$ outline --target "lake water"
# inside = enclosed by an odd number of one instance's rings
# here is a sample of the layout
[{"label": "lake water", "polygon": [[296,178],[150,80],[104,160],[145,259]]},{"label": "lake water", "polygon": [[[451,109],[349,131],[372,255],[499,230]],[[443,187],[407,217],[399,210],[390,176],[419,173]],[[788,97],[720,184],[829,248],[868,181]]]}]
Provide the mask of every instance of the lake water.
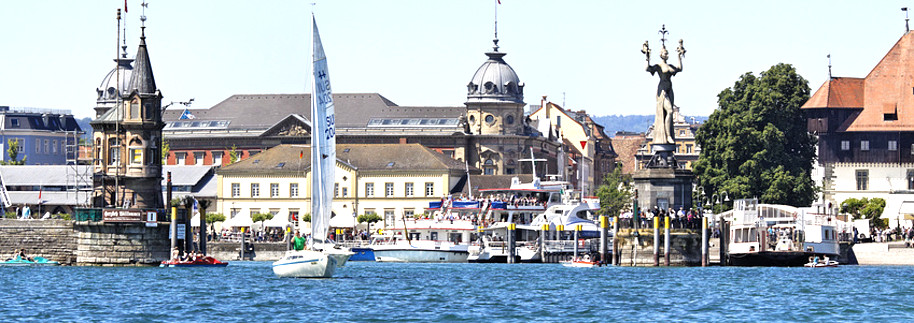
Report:
[{"label": "lake water", "polygon": [[879,320],[914,321],[914,287],[911,281],[914,267],[845,266],[836,268],[748,268],[726,267],[692,268],[652,268],[608,267],[590,269],[565,267],[555,264],[410,264],[350,262],[331,279],[291,279],[274,277],[269,262],[233,262],[226,268],[0,267],[0,314],[5,322],[13,319],[51,321],[283,321],[292,320],[335,321],[483,321],[488,322],[563,321],[570,318],[585,321],[821,321]]}]

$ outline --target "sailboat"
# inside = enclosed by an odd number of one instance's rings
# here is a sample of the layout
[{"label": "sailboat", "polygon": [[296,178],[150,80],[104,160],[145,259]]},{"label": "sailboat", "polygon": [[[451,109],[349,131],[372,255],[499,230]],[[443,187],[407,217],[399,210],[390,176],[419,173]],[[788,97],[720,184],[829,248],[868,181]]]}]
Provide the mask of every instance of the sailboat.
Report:
[{"label": "sailboat", "polygon": [[[310,250],[288,250],[281,259],[272,264],[273,273],[280,277],[323,278],[332,277],[337,267],[342,265],[351,254],[343,251],[326,248],[333,195],[333,186],[335,178],[336,157],[335,136],[335,115],[326,57],[324,53],[315,19],[312,13],[312,58],[313,66],[311,80],[311,114],[312,118],[311,163],[312,191],[311,203],[312,217],[312,234],[309,242]],[[327,249],[321,252],[320,248]]]}]

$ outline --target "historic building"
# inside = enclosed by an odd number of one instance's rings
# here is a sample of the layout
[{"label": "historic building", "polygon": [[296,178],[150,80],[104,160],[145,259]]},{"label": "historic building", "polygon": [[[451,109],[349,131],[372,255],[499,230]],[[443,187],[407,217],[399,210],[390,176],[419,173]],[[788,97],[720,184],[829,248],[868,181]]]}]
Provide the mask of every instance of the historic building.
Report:
[{"label": "historic building", "polygon": [[[563,144],[560,138],[539,132],[524,112],[523,84],[515,72],[504,60],[505,53],[499,51],[496,45],[466,86],[467,100],[463,106],[445,107],[401,106],[377,93],[348,93],[334,94],[338,144],[399,144],[418,143],[459,161],[466,161],[487,175],[529,174],[533,171],[529,163],[521,163],[520,159],[530,158],[531,149],[536,159],[546,159],[546,163],[538,164],[537,174],[558,174]],[[167,164],[194,165],[227,165],[233,160],[242,160],[279,144],[307,144],[310,140],[310,94],[252,94],[233,96],[208,109],[168,110],[163,114],[167,124],[164,131],[168,149]],[[585,184],[591,194],[592,180]],[[592,124],[583,126],[594,129],[600,126]],[[577,178],[577,174],[570,174],[568,178]],[[611,151],[611,147],[604,147],[599,149]],[[610,145],[607,140],[602,146]]]},{"label": "historic building", "polygon": [[883,198],[887,202],[882,216],[889,219],[892,227],[899,225],[910,226],[914,208],[914,91],[914,35],[907,31],[879,62],[865,78],[830,77],[801,108],[807,115],[808,130],[818,136],[818,158],[813,178],[822,189],[822,203],[836,208],[849,198]]},{"label": "historic building", "polygon": [[7,106],[0,106],[0,161],[11,161],[7,148],[11,140],[18,144],[18,154],[15,160],[20,161],[25,159],[27,165],[63,165],[69,163],[76,163],[76,144],[84,132],[79,126],[70,111],[64,110],[37,109],[31,108],[11,108]]},{"label": "historic building", "polygon": [[[95,131],[93,139],[94,151],[94,191],[93,205],[99,207],[161,208],[165,207],[161,194],[162,162],[161,150],[162,140],[161,93],[156,86],[145,40],[144,26],[135,60],[136,65],[131,70],[129,60],[117,58],[118,65],[105,79],[99,89],[96,109],[97,117],[90,123]],[[126,84],[123,79],[130,79]]]},{"label": "historic building", "polygon": [[[385,220],[379,224],[387,226],[417,214],[424,213],[430,202],[439,200],[461,183],[460,178],[466,174],[466,165],[419,144],[337,144],[336,180],[332,210],[335,215],[331,220],[331,226],[345,226],[338,223],[351,223],[356,215],[374,213],[380,215]],[[278,145],[248,159],[217,169],[216,209],[228,218],[259,213],[269,213],[292,221],[305,214],[310,214],[311,183],[310,160],[310,147],[302,145]],[[471,168],[470,173],[479,173],[478,169]]]},{"label": "historic building", "polygon": [[[612,172],[614,167],[617,155],[614,150],[610,138],[604,132],[602,126],[594,122],[585,111],[574,111],[566,110],[558,105],[551,102],[545,102],[545,96],[543,104],[528,116],[540,132],[563,143],[563,155],[567,157],[558,161],[560,168],[564,168],[557,175],[570,182],[583,182],[585,192],[594,192],[597,186],[601,185],[603,177]],[[572,177],[568,174],[576,174],[582,177]]]},{"label": "historic building", "polygon": [[622,168],[621,173],[631,175],[642,166],[641,165],[636,157],[637,154],[640,148],[648,143],[646,140],[646,135],[642,133],[618,131],[611,140],[613,148],[617,155],[616,161],[620,164]]}]

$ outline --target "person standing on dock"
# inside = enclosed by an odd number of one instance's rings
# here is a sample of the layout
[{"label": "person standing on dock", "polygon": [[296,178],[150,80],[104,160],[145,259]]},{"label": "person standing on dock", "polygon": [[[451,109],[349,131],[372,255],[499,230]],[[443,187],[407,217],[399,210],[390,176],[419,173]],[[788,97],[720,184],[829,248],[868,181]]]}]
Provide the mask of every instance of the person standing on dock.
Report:
[{"label": "person standing on dock", "polygon": [[304,250],[305,245],[306,241],[304,237],[301,236],[299,231],[296,231],[294,236],[292,240],[293,248],[295,250],[299,251]]}]

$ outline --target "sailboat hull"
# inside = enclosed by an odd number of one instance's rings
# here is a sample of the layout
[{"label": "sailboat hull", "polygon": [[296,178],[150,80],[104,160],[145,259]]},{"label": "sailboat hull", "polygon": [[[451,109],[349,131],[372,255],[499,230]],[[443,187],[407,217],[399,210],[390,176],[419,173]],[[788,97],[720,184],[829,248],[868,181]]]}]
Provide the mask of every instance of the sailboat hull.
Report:
[{"label": "sailboat hull", "polygon": [[351,252],[349,248],[338,248],[330,247],[322,250],[323,253],[332,258],[334,258],[337,267],[343,267],[352,255],[354,255],[354,252]]},{"label": "sailboat hull", "polygon": [[274,274],[280,277],[313,278],[327,278],[332,277],[337,267],[337,262],[335,258],[327,255],[322,252],[307,250],[293,251],[287,251],[283,258],[273,263],[272,267]]}]

